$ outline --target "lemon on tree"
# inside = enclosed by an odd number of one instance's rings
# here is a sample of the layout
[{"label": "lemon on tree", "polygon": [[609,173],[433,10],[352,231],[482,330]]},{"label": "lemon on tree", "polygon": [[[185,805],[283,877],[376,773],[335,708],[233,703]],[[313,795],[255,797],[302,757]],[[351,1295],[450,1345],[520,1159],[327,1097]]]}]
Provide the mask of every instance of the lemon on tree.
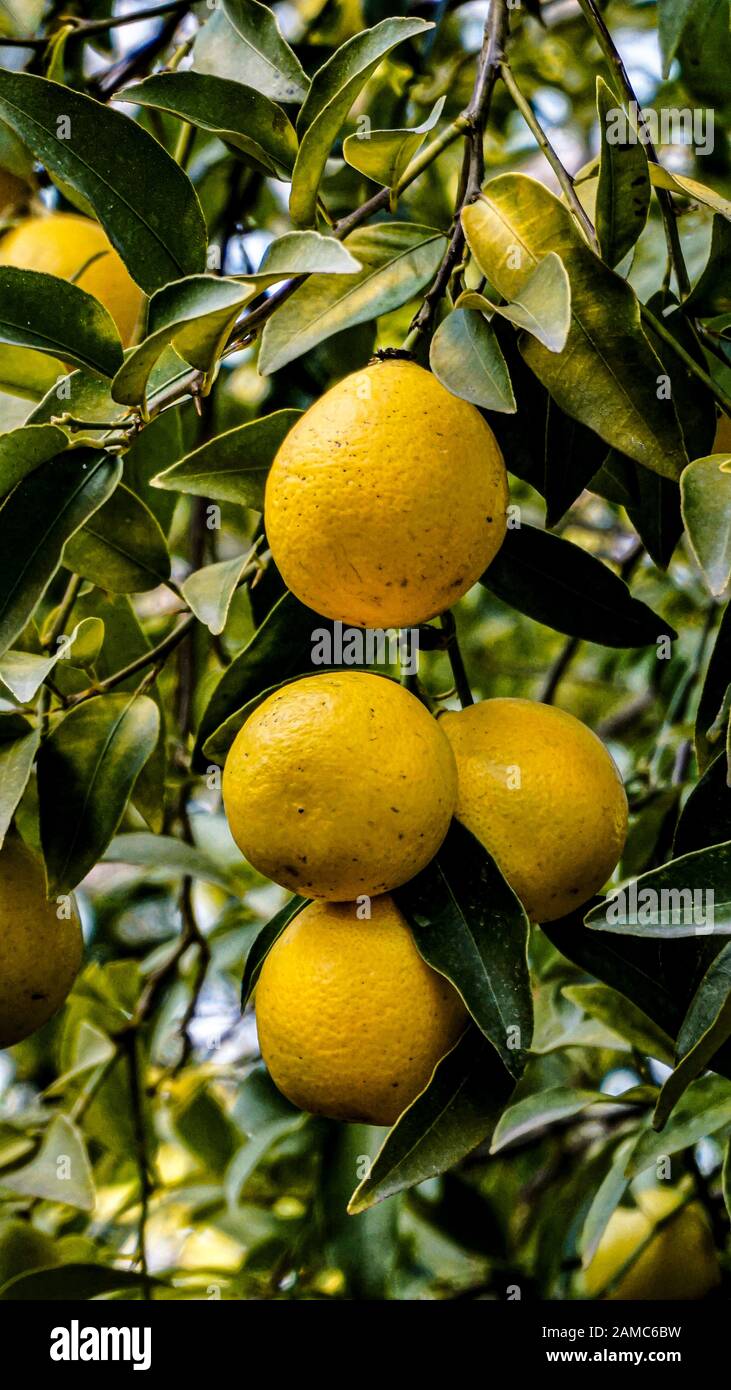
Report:
[{"label": "lemon on tree", "polygon": [[343,900],[386,892],[411,878],[432,859],[446,833],[456,804],[457,776],[452,750],[436,720],[413,695],[391,680],[366,672],[347,671],[305,677],[275,691],[251,715],[238,734],[227,759],[223,782],[224,805],[233,837],[250,863],[271,879],[307,897]]},{"label": "lemon on tree", "polygon": [[0,855],[0,1047],[8,1047],[31,1035],[56,1013],[68,995],[81,964],[83,945],[79,921],[73,904],[70,917],[58,916],[57,904],[46,899],[43,868],[37,857],[18,838],[6,841]]},{"label": "lemon on tree", "polygon": [[458,769],[457,818],[487,847],[533,921],[552,921],[586,901],[606,881],[621,855],[627,831],[627,801],[619,772],[601,740],[577,718],[552,706],[517,698],[494,698],[457,712],[447,712],[439,721],[454,751]]},{"label": "lemon on tree", "polygon": [[[695,1201],[683,1206],[684,1195],[678,1190],[656,1188],[638,1194],[636,1209],[620,1208],[612,1214],[595,1254],[583,1277],[588,1297],[604,1296],[616,1300],[696,1300],[702,1298],[719,1282],[720,1271],[709,1225],[703,1208]],[[626,1272],[614,1283],[622,1269],[636,1255]],[[653,1236],[654,1229],[661,1221],[662,1225]]]},{"label": "lemon on tree", "polygon": [[476,408],[448,392],[430,372],[403,358],[384,357],[341,381],[310,407],[285,438],[269,471],[265,496],[265,527],[272,553],[288,587],[305,603],[330,618],[364,626],[385,627],[414,625],[444,611],[469,589],[493,559],[505,536],[508,493],[505,466],[493,433]]},{"label": "lemon on tree", "polygon": [[115,322],[124,345],[128,346],[133,339],[142,308],[143,293],[133,280],[100,224],[87,217],[71,213],[49,213],[24,219],[0,239],[0,264],[47,273],[76,283],[79,287],[99,300]]},{"label": "lemon on tree", "polygon": [[453,986],[421,959],[406,921],[388,895],[372,899],[370,920],[359,920],[354,903],[312,903],[290,922],[265,959],[256,990],[256,1016],[261,1052],[274,1082],[295,1106],[338,1119],[389,1126],[426,1086],[438,1061],[454,1045],[467,1023],[467,1011]]}]

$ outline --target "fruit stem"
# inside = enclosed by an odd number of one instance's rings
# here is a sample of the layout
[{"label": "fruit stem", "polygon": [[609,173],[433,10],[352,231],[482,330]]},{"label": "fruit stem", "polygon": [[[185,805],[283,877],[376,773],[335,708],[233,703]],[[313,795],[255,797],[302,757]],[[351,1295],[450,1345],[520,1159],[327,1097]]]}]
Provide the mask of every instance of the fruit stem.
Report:
[{"label": "fruit stem", "polygon": [[447,636],[447,653],[453,675],[458,697],[463,708],[475,703],[473,697],[458,640],[456,625],[453,613],[449,610],[441,615],[440,620],[441,625]]}]

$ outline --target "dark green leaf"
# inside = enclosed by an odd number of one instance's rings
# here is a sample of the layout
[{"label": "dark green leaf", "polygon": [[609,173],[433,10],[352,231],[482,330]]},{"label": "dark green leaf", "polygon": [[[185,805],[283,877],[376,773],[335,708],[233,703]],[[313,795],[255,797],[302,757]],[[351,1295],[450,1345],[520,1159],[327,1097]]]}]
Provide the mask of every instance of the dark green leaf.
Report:
[{"label": "dark green leaf", "polygon": [[170,559],[165,538],[155,518],[143,502],[124,485],[120,485],[108,500],[65,546],[63,557],[64,565],[104,589],[119,593],[143,592],[156,587],[170,578]]},{"label": "dark green leaf", "polygon": [[489,853],[464,826],[455,821],[434,861],[416,877],[392,895],[411,926],[417,948],[426,961],[454,984],[482,1032],[493,1044],[508,1070],[515,1076],[520,1075],[532,1037],[533,1011],[527,960],[528,921],[521,904],[504,879]]},{"label": "dark green leaf", "polygon": [[276,101],[291,103],[300,102],[306,94],[310,82],[296,56],[282,36],[275,16],[269,8],[255,0],[222,0],[196,37],[194,48],[194,66],[199,71],[242,82]]},{"label": "dark green leaf", "polygon": [[432,339],[430,349],[430,367],[437,378],[451,393],[489,410],[515,412],[516,405],[506,363],[493,330],[482,314],[471,308],[459,307],[451,311],[442,321]]},{"label": "dark green leaf", "polygon": [[701,1139],[713,1135],[731,1124],[731,1083],[722,1077],[712,1074],[693,1081],[678,1104],[671,1120],[661,1133],[648,1131],[640,1137],[629,1158],[626,1171],[630,1178],[653,1166],[659,1157],[664,1158],[695,1144]]},{"label": "dark green leaf", "polygon": [[632,597],[625,582],[599,560],[571,542],[527,524],[507,531],[502,547],[480,580],[483,585],[513,607],[537,621],[566,634],[611,647],[635,647],[653,644],[661,635],[676,636],[674,630],[642,602]]},{"label": "dark green leaf", "polygon": [[695,733],[695,745],[699,766],[702,772],[723,747],[723,726],[718,720],[731,679],[731,604],[726,604],[706,672],[696,716]]},{"label": "dark green leaf", "polygon": [[595,222],[602,255],[609,266],[615,266],[634,246],[646,223],[650,204],[651,188],[647,157],[636,131],[616,96],[601,76],[597,76],[596,85],[598,115],[601,138],[601,157],[597,192]]},{"label": "dark green leaf", "polygon": [[253,993],[267,955],[289,924],[308,904],[308,900],[295,895],[259,932],[248,952],[242,984],[241,1007],[243,1012]]},{"label": "dark green leaf", "polygon": [[[132,120],[85,95],[39,76],[0,70],[0,115],[19,135],[48,170],[76,189],[90,204],[135,280],[148,293],[175,279],[204,270],[206,254],[206,229],[197,195],[186,175],[156,140]],[[134,180],[134,200],[126,196],[131,176]]]},{"label": "dark green leaf", "polygon": [[686,854],[645,874],[625,885],[589,911],[584,919],[587,926],[597,931],[652,938],[681,939],[685,937],[721,936],[731,934],[731,841]]},{"label": "dark green leaf", "polygon": [[0,505],[0,653],[5,652],[22,630],[60,564],[63,549],[68,540],[110,496],[119,480],[122,465],[118,459],[86,449],[69,451],[43,464],[25,477]]},{"label": "dark green leaf", "polygon": [[[7,1300],[54,1301],[88,1301],[112,1293],[126,1291],[128,1295],[132,1290],[141,1288],[142,1278],[139,1272],[100,1265],[71,1262],[46,1269],[36,1270],[19,1275],[7,1283],[0,1291],[0,1299]],[[162,1287],[159,1280],[152,1278],[152,1284]]]},{"label": "dark green leaf", "polygon": [[672,1065],[674,1050],[672,1038],[652,1021],[638,1006],[605,985],[597,984],[566,986],[562,993],[591,1016],[598,1019],[630,1043],[632,1047],[668,1065]]},{"label": "dark green leaf", "polygon": [[685,804],[677,825],[673,847],[673,858],[707,847],[711,844],[731,841],[731,789],[728,782],[728,766],[725,750],[715,757],[691,793]]},{"label": "dark green leaf", "polygon": [[67,892],[75,887],[103,854],[118,826],[139,773],[155,747],[159,730],[159,710],[149,697],[124,694],[108,694],[85,701],[58,721],[39,753],[38,770],[41,838],[51,895]]},{"label": "dark green leaf", "polygon": [[280,445],[302,412],[294,409],[284,409],[259,419],[247,422],[215,437],[152,479],[154,487],[237,503],[258,510],[263,510],[264,485],[269,468]]},{"label": "dark green leaf", "polygon": [[707,263],[699,279],[684,304],[684,311],[700,317],[714,316],[731,312],[731,225],[726,217],[719,214],[713,217],[711,246]]},{"label": "dark green leaf", "polygon": [[51,425],[24,425],[0,435],[0,498],[5,496],[30,472],[65,449],[68,443],[67,437],[61,429]]},{"label": "dark green leaf", "polygon": [[92,296],[75,284],[44,273],[0,265],[0,342],[6,345],[32,349],[111,378],[123,360],[122,347],[116,327],[108,311]]}]

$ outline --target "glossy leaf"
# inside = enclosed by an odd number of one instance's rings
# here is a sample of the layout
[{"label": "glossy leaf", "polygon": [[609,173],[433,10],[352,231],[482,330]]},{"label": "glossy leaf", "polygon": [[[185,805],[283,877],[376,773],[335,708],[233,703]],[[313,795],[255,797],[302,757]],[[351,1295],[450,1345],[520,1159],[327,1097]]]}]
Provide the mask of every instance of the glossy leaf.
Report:
[{"label": "glossy leaf", "polygon": [[243,572],[251,557],[245,552],[229,560],[224,560],[204,567],[188,576],[181,586],[181,591],[186,602],[197,618],[215,635],[222,633],[225,627],[229,609]]},{"label": "glossy leaf", "polygon": [[707,457],[695,459],[683,472],[680,482],[683,518],[693,553],[702,570],[710,591],[716,597],[720,596],[731,581],[731,454],[714,454]]},{"label": "glossy leaf", "polygon": [[552,250],[559,255],[567,271],[571,287],[572,326],[562,353],[551,353],[532,336],[520,343],[526,361],[562,408],[630,457],[664,476],[678,478],[687,459],[672,400],[658,400],[657,383],[661,367],[641,328],[639,304],[629,285],[607,268],[587,246],[567,208],[544,186],[522,174],[502,174],[489,182],[480,198],[463,210],[462,219],[468,243],[483,273],[506,299],[513,300],[541,259]]},{"label": "glossy leaf", "polygon": [[630,1178],[653,1166],[659,1157],[670,1156],[725,1128],[731,1121],[731,1082],[717,1075],[708,1075],[692,1082],[678,1104],[670,1121],[661,1132],[649,1131],[640,1137],[628,1160],[626,1172]]},{"label": "glossy leaf", "polygon": [[169,284],[152,296],[149,306],[147,338],[126,357],[112,384],[112,396],[116,401],[134,406],[144,401],[153,368],[165,349],[173,345],[181,357],[202,372],[207,373],[212,369],[237,318],[254,291],[238,282],[209,275],[198,275]]},{"label": "glossy leaf", "polygon": [[353,1216],[398,1192],[444,1172],[490,1136],[501,1108],[512,1088],[512,1082],[493,1048],[475,1028],[469,1028],[451,1051],[439,1062],[427,1087],[412,1103],[388,1133],[366,1176],[353,1194],[348,1209]]},{"label": "glossy leaf", "polygon": [[662,1129],[683,1094],[692,1081],[710,1066],[716,1053],[731,1036],[731,942],[719,954],[709,967],[692,1001],[678,1036],[678,1065],[664,1083],[653,1116],[653,1128]]},{"label": "glossy leaf", "polygon": [[555,1086],[539,1090],[517,1100],[504,1111],[496,1127],[491,1144],[491,1153],[497,1153],[516,1142],[539,1134],[548,1127],[574,1117],[604,1098],[599,1091],[583,1090],[577,1087]]},{"label": "glossy leaf", "polygon": [[290,923],[308,904],[308,900],[295,895],[289,901],[259,932],[247,955],[242,985],[241,1008],[244,1010],[254,991],[265,960],[276,941]]},{"label": "glossy leaf", "polygon": [[290,214],[295,225],[306,226],[313,224],[316,216],[318,188],[330,151],[357,96],[380,63],[398,44],[433,27],[420,19],[396,17],[385,19],[370,30],[361,31],[345,42],[317,71],[299,113],[297,127],[300,145],[293,173],[290,200]]},{"label": "glossy leaf", "polygon": [[75,284],[44,273],[0,265],[0,343],[13,347],[29,348],[108,377],[114,376],[123,359],[122,347],[116,327],[108,311],[92,296]]},{"label": "glossy leaf", "polygon": [[628,1185],[626,1167],[635,1142],[635,1136],[620,1142],[613,1155],[609,1169],[595,1194],[585,1218],[580,1239],[580,1249],[583,1268],[587,1267],[595,1254],[610,1219],[623,1197]]},{"label": "glossy leaf", "polygon": [[104,589],[119,593],[145,592],[165,582],[170,576],[170,559],[164,535],[153,515],[141,500],[121,484],[109,499],[71,539],[64,548],[63,561],[65,566]]},{"label": "glossy leaf", "polygon": [[533,1012],[527,961],[528,921],[522,906],[487,851],[460,822],[454,822],[432,864],[392,895],[411,926],[417,948],[426,961],[454,984],[479,1028],[495,1047],[507,1069],[516,1077],[521,1073],[532,1036]]},{"label": "glossy leaf", "polygon": [[210,132],[275,175],[285,175],[292,170],[297,150],[297,137],[287,115],[264,93],[237,80],[190,71],[154,74],[126,90],[116,98],[165,111],[189,122],[198,129]]},{"label": "glossy leaf", "polygon": [[57,644],[55,649],[50,655],[9,649],[0,659],[0,679],[22,705],[29,703],[59,660],[67,660],[76,658],[75,648],[77,640],[82,648],[85,637],[85,629],[94,624],[94,619],[86,619],[77,625],[72,633]]},{"label": "glossy leaf", "polygon": [[197,35],[194,47],[194,66],[200,72],[207,72],[246,84],[274,100],[290,103],[301,102],[310,83],[296,56],[282,36],[275,16],[269,7],[254,0],[221,0]]},{"label": "glossy leaf", "polygon": [[51,896],[72,890],[103,854],[117,828],[140,771],[156,746],[159,729],[159,711],[150,697],[114,693],[93,698],[77,706],[55,724],[38,757],[38,779],[41,837]]},{"label": "glossy leaf", "polygon": [[731,841],[731,789],[729,785],[727,756],[725,750],[717,754],[693,789],[684,806],[677,824],[673,846],[673,856],[677,857],[706,847],[710,844]]},{"label": "glossy leaf", "polygon": [[302,412],[294,409],[283,409],[257,420],[247,422],[213,438],[156,476],[152,481],[154,487],[237,503],[258,510],[263,510],[264,485],[269,468],[280,445]]},{"label": "glossy leaf", "polygon": [[483,408],[498,411],[515,412],[516,405],[507,366],[493,329],[480,312],[468,307],[459,307],[452,310],[442,321],[432,339],[430,349],[430,368],[441,384],[454,394]]},{"label": "glossy leaf", "polygon": [[81,1133],[66,1115],[57,1115],[50,1121],[37,1154],[23,1166],[10,1171],[0,1169],[0,1187],[14,1194],[60,1203],[85,1211],[92,1210],[95,1200],[95,1188],[91,1169]]},{"label": "glossy leaf", "polygon": [[67,436],[60,428],[50,425],[24,425],[0,435],[0,498],[5,497],[27,474],[65,449],[68,443]]},{"label": "glossy leaf", "polygon": [[650,177],[645,149],[621,104],[601,76],[596,76],[597,108],[601,138],[601,156],[596,201],[595,224],[603,258],[612,268],[622,260],[636,243],[647,221],[651,194]]},{"label": "glossy leaf", "polygon": [[696,715],[695,734],[695,747],[700,769],[704,770],[723,747],[724,721],[720,717],[731,678],[731,604],[727,604],[723,612],[704,679]]},{"label": "glossy leaf", "polygon": [[625,885],[589,911],[584,920],[587,926],[597,931],[652,938],[680,939],[684,937],[723,936],[731,934],[731,841],[686,854],[645,874]]},{"label": "glossy leaf", "polygon": [[63,548],[69,539],[111,495],[119,479],[122,465],[118,459],[79,448],[43,464],[25,477],[0,506],[0,653],[5,652],[25,626],[41,596],[60,565]]},{"label": "glossy leaf", "polygon": [[425,121],[413,128],[374,130],[370,129],[347,136],[343,142],[343,156],[346,162],[372,181],[387,187],[394,187],[424,142],[426,136],[437,124],[447,97],[441,96]]},{"label": "glossy leaf", "polygon": [[363,267],[344,243],[313,230],[287,232],[270,243],[265,252],[257,274],[245,278],[256,280],[263,279],[271,280],[302,274],[353,274]]},{"label": "glossy leaf", "polygon": [[25,720],[18,720],[19,727],[8,737],[9,730],[4,727],[6,721],[0,721],[0,849],[3,843],[18,805],[28,783],[40,740],[40,727],[32,728]]},{"label": "glossy leaf", "polygon": [[650,167],[650,175],[653,186],[663,188],[706,206],[728,219],[731,219],[731,201],[698,180],[679,174],[672,173],[661,165],[653,163]]},{"label": "glossy leaf", "polygon": [[105,862],[126,864],[157,873],[187,876],[200,879],[226,889],[231,887],[230,880],[205,852],[175,837],[143,832],[130,832],[113,837],[102,856]]},{"label": "glossy leaf", "polygon": [[640,1051],[668,1065],[672,1065],[674,1053],[673,1041],[667,1033],[656,1025],[638,1006],[602,984],[584,984],[564,987],[563,994],[585,1012],[598,1019]]},{"label": "glossy leaf", "polygon": [[571,542],[528,525],[508,530],[500,551],[480,579],[481,583],[505,602],[537,621],[564,633],[611,647],[635,647],[653,644],[660,635],[675,636],[674,630],[642,602],[632,597],[624,581],[599,560]]},{"label": "glossy leaf", "polygon": [[[206,230],[198,198],[187,176],[156,140],[132,120],[85,95],[37,75],[0,70],[0,117],[16,131],[46,168],[85,196],[137,283],[148,293],[172,280],[204,270],[206,254]],[[134,175],[134,200],[126,196],[131,170]],[[69,122],[74,138],[68,139]]]},{"label": "glossy leaf", "polygon": [[460,296],[458,304],[501,316],[531,334],[551,352],[561,352],[565,346],[571,323],[571,293],[569,279],[560,257],[550,251],[538,264],[509,304],[498,304],[479,294],[468,292]]},{"label": "glossy leaf", "polygon": [[346,248],[362,265],[364,269],[351,276],[314,275],[276,310],[265,326],[259,360],[260,371],[266,375],[276,371],[334,334],[397,308],[415,296],[433,278],[446,246],[446,237],[431,229],[407,223],[387,223],[357,230],[345,239]]}]

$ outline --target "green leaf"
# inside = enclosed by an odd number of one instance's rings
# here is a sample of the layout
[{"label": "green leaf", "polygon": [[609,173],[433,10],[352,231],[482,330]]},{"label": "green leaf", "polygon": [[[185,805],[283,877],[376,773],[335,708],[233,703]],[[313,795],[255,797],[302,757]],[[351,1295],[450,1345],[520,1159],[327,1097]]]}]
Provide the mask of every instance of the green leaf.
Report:
[{"label": "green leaf", "polygon": [[658,0],[658,34],[663,66],[663,78],[667,79],[686,24],[696,0]]},{"label": "green leaf", "polygon": [[611,1099],[597,1091],[582,1090],[577,1087],[553,1086],[532,1093],[518,1100],[503,1112],[494,1132],[490,1151],[494,1154],[519,1140],[535,1136],[545,1129],[564,1120],[572,1118],[598,1102]]},{"label": "green leaf", "polygon": [[199,71],[245,83],[273,100],[291,103],[300,102],[307,93],[309,80],[294,53],[282,36],[275,16],[268,7],[254,0],[222,0],[196,37],[194,48],[194,66]]},{"label": "green leaf", "polygon": [[731,454],[714,454],[707,457],[696,459],[684,470],[680,480],[682,513],[692,551],[704,575],[711,593],[718,598],[731,582]]},{"label": "green leaf", "polygon": [[265,325],[259,359],[260,370],[265,376],[276,371],[334,334],[354,325],[374,319],[399,307],[413,297],[433,278],[447,243],[443,235],[428,228],[406,223],[387,223],[356,230],[345,239],[346,248],[364,267],[352,276],[314,275],[276,310]]},{"label": "green leaf", "polygon": [[699,279],[683,305],[684,312],[700,317],[714,316],[731,312],[731,226],[724,216],[716,214],[713,218],[711,243],[708,260]]},{"label": "green leaf", "polygon": [[469,1028],[451,1051],[439,1062],[425,1090],[414,1100],[387,1135],[367,1174],[354,1193],[348,1207],[350,1214],[355,1215],[399,1192],[446,1171],[491,1135],[497,1117],[512,1087],[512,1082],[493,1048],[475,1028]]},{"label": "green leaf", "polygon": [[504,879],[489,853],[464,826],[455,821],[433,862],[415,878],[392,894],[411,927],[417,949],[426,961],[454,984],[478,1026],[496,1049],[507,1069],[516,1077],[522,1072],[532,1035],[533,1011],[527,960],[528,920],[521,904]]},{"label": "green leaf", "polygon": [[719,718],[729,685],[729,674],[731,670],[731,604],[726,604],[704,679],[696,716],[695,733],[695,747],[700,770],[704,770],[723,747],[723,731]]},{"label": "green leaf", "polygon": [[523,174],[505,174],[490,180],[480,198],[463,210],[462,219],[469,246],[482,271],[502,296],[513,301],[540,260],[551,250],[559,255],[567,271],[571,287],[572,324],[563,353],[551,353],[532,336],[521,342],[521,351],[528,364],[564,411],[582,422],[611,444],[657,473],[676,479],[688,461],[672,400],[658,400],[657,383],[662,368],[641,328],[639,303],[629,285],[605,266],[586,244],[568,210],[547,188]]},{"label": "green leaf", "polygon": [[626,1190],[629,1180],[626,1175],[626,1166],[637,1138],[633,1136],[620,1142],[614,1153],[609,1169],[596,1192],[585,1218],[579,1243],[583,1269],[589,1265],[598,1247],[610,1219],[620,1202]]},{"label": "green leaf", "polygon": [[731,219],[731,201],[697,180],[680,174],[674,174],[658,164],[653,163],[649,166],[651,181],[654,187],[660,187],[704,205],[728,219]]},{"label": "green leaf", "polygon": [[22,720],[21,730],[8,737],[3,721],[0,725],[0,845],[1,849],[15,812],[28,783],[40,740],[40,728],[33,729]]},{"label": "green leaf", "polygon": [[0,498],[5,497],[27,474],[65,449],[68,444],[67,435],[58,427],[50,425],[24,425],[0,435]]},{"label": "green leaf", "polygon": [[598,1019],[640,1051],[668,1065],[672,1065],[674,1053],[673,1039],[659,1027],[637,1006],[603,984],[565,986],[561,993],[585,1012]]},{"label": "green leaf", "polygon": [[285,905],[262,929],[256,937],[247,955],[242,984],[241,1007],[243,1013],[254,991],[266,958],[277,940],[291,922],[308,904],[308,900],[295,895]]},{"label": "green leaf", "polygon": [[[55,423],[62,429],[67,415],[84,420],[90,427],[85,430],[73,430],[73,441],[76,446],[82,443],[100,447],[108,434],[108,426],[114,426],[128,420],[131,412],[128,406],[115,401],[111,394],[111,384],[78,369],[66,377],[56,380],[28,417],[27,424]],[[153,407],[158,396],[183,378],[189,378],[190,368],[172,347],[167,347],[151,372],[149,386],[149,404]],[[130,451],[130,456],[143,439],[153,437],[160,424],[157,419],[147,426]],[[127,356],[136,350],[130,349]]]},{"label": "green leaf", "polygon": [[597,931],[651,938],[681,939],[687,937],[719,936],[731,934],[731,841],[683,855],[627,883],[589,911],[584,919],[586,925]]},{"label": "green leaf", "polygon": [[636,243],[647,221],[651,195],[650,177],[645,149],[620,102],[601,76],[596,77],[597,110],[601,137],[601,157],[596,201],[595,224],[603,258],[612,267],[622,260]]},{"label": "green leaf", "polygon": [[[0,1291],[0,1299],[8,1301],[28,1300],[33,1301],[85,1301],[100,1298],[107,1294],[138,1289],[142,1286],[142,1277],[139,1272],[100,1265],[75,1262],[69,1262],[46,1269],[34,1270],[17,1276],[8,1282]],[[151,1283],[157,1287],[164,1287],[158,1279],[152,1278]]]},{"label": "green leaf", "polygon": [[55,386],[58,379],[59,365],[56,360],[34,351],[22,348],[8,347],[0,344],[0,389],[29,400],[36,401]]},{"label": "green leaf", "polygon": [[430,349],[430,368],[441,384],[454,394],[480,407],[497,411],[515,412],[516,404],[506,363],[493,330],[482,314],[468,307],[456,307],[443,319],[432,339]]},{"label": "green leaf", "polygon": [[153,478],[152,483],[154,487],[236,503],[262,511],[266,477],[276,452],[302,412],[294,409],[283,409],[257,420],[249,421],[213,438]]},{"label": "green leaf", "polygon": [[649,1131],[641,1135],[627,1163],[626,1174],[631,1178],[653,1166],[659,1157],[666,1157],[693,1145],[703,1138],[716,1134],[731,1123],[731,1083],[722,1077],[711,1074],[693,1081],[681,1099],[670,1122],[661,1133]]},{"label": "green leaf", "polygon": [[91,295],[76,285],[49,274],[0,265],[0,342],[8,346],[29,348],[108,377],[114,376],[123,359],[123,350],[116,327],[108,311]]},{"label": "green leaf", "polygon": [[533,619],[566,634],[611,647],[637,647],[653,644],[660,635],[675,636],[674,630],[642,602],[632,597],[625,582],[599,560],[577,545],[551,533],[523,524],[519,528],[509,529],[500,551],[480,579],[482,584],[504,601]]},{"label": "green leaf", "polygon": [[167,581],[170,576],[170,559],[164,535],[157,521],[143,502],[122,484],[84,526],[70,540],[64,549],[63,562],[66,567],[108,591],[120,593],[146,592]]},{"label": "green leaf", "polygon": [[17,1169],[0,1171],[0,1188],[15,1194],[29,1196],[47,1201],[61,1203],[85,1211],[92,1211],[95,1201],[95,1191],[92,1173],[81,1133],[65,1115],[56,1115],[49,1124],[38,1152],[31,1161]]},{"label": "green leaf", "polygon": [[211,696],[200,723],[194,758],[197,767],[205,769],[204,746],[211,735],[234,713],[259,694],[289,677],[312,671],[313,632],[327,625],[321,617],[301,603],[287,591],[273,607],[246,646],[225,670]]},{"label": "green leaf", "polygon": [[8,649],[0,659],[0,679],[22,705],[29,703],[59,660],[78,659],[75,649],[77,640],[81,651],[89,629],[95,626],[95,619],[85,619],[75,627],[71,634],[58,641],[55,651],[51,655]]},{"label": "green leaf", "polygon": [[159,729],[159,709],[149,697],[124,694],[107,694],[83,702],[58,721],[42,747],[38,761],[41,841],[46,864],[50,895],[68,892],[80,882],[103,854],[118,826],[139,773],[156,746]]},{"label": "green leaf", "polygon": [[118,482],[122,465],[118,459],[85,449],[68,452],[43,464],[25,477],[0,505],[0,653],[4,653],[25,626],[47,586],[59,567],[65,543],[110,496]]},{"label": "green leaf", "polygon": [[510,303],[498,304],[480,294],[468,291],[459,297],[458,306],[480,309],[482,313],[497,314],[531,334],[551,352],[560,353],[565,346],[571,323],[571,292],[569,279],[560,257],[550,251],[538,264]]},{"label": "green leaf", "polygon": [[111,390],[115,400],[132,406],[144,402],[151,372],[164,350],[172,344],[183,359],[202,372],[209,373],[218,359],[232,327],[253,291],[239,282],[210,275],[196,275],[167,285],[152,296],[149,306],[147,335],[144,341],[127,356],[115,377]]},{"label": "green leaf", "polygon": [[250,562],[251,554],[244,554],[206,566],[188,576],[181,586],[181,592],[186,602],[197,618],[216,636],[224,631],[231,602],[245,567]]},{"label": "green leaf", "polygon": [[232,887],[230,880],[205,852],[175,837],[143,832],[132,832],[117,836],[111,840],[103,855],[104,862],[127,864],[166,875],[171,874],[197,878],[228,890]]},{"label": "green leaf", "polygon": [[356,259],[346,245],[333,237],[311,230],[286,232],[268,245],[256,275],[244,277],[250,280],[273,280],[301,274],[352,274],[363,268],[361,262]]},{"label": "green leaf", "polygon": [[731,942],[722,950],[708,968],[692,1000],[678,1035],[678,1065],[664,1083],[653,1115],[653,1128],[662,1129],[678,1101],[691,1082],[710,1066],[716,1053],[731,1036]]},{"label": "green leaf", "polygon": [[400,43],[433,27],[421,19],[386,18],[371,29],[359,32],[341,46],[316,72],[298,117],[297,126],[300,144],[293,173],[290,200],[290,213],[294,223],[301,226],[313,225],[316,217],[318,189],[328,156],[355,100],[382,60]]},{"label": "green leaf", "polygon": [[436,126],[446,101],[446,96],[442,96],[435,104],[430,114],[421,125],[413,128],[374,130],[370,129],[347,136],[343,142],[343,156],[347,163],[373,182],[392,188],[397,184],[408,165],[421,148],[427,134]]},{"label": "green leaf", "polygon": [[710,844],[731,841],[731,789],[728,782],[728,762],[725,750],[718,754],[710,764],[686,801],[677,824],[673,845],[673,858],[706,847]]},{"label": "green leaf", "polygon": [[[206,255],[206,228],[197,196],[189,179],[159,143],[136,122],[83,94],[39,76],[6,70],[0,72],[0,117],[14,129],[44,166],[87,199],[134,279],[148,294],[171,280],[204,270]],[[134,200],[126,196],[131,177],[134,181]]]},{"label": "green leaf", "polygon": [[260,91],[241,82],[193,71],[176,71],[153,75],[118,94],[115,99],[163,110],[191,123],[196,128],[210,132],[276,176],[285,176],[291,172],[297,152],[297,138],[293,127],[284,111]]}]

